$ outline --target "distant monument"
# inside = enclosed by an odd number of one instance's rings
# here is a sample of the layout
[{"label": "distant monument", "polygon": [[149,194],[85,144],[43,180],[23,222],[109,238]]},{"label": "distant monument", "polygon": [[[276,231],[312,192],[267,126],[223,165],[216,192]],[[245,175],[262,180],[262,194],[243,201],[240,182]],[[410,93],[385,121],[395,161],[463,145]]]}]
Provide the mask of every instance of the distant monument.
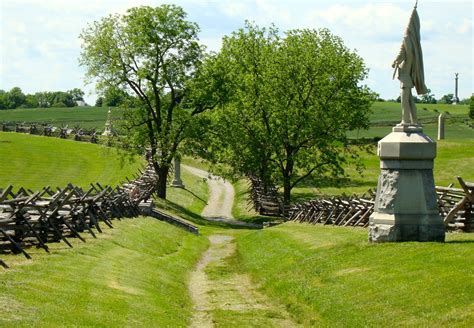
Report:
[{"label": "distant monument", "polygon": [[181,179],[180,174],[180,159],[177,155],[175,158],[174,156],[174,178],[171,184],[172,187],[184,188],[184,185]]},{"label": "distant monument", "polygon": [[380,159],[381,173],[379,177],[374,211],[370,218],[369,233],[369,242],[419,241],[444,241],[445,236],[444,223],[439,215],[433,175],[433,161],[436,156],[436,142],[422,132],[422,127],[418,122],[415,103],[410,89],[415,87],[418,94],[429,92],[424,81],[424,73],[423,60],[420,39],[420,22],[415,5],[406,30],[399,53],[392,65],[395,69],[394,73],[400,81],[401,93],[402,121],[393,128],[391,133],[378,142],[378,155]]},{"label": "distant monument", "polygon": [[102,132],[102,136],[112,136],[113,134],[112,125],[111,110],[109,107],[108,113],[107,120],[105,124],[105,129],[103,133]]},{"label": "distant monument", "polygon": [[445,139],[445,116],[444,114],[440,114],[438,118],[438,140],[442,140]]},{"label": "distant monument", "polygon": [[457,105],[459,103],[458,92],[458,77],[459,73],[455,73],[455,93],[453,101],[453,105]]}]

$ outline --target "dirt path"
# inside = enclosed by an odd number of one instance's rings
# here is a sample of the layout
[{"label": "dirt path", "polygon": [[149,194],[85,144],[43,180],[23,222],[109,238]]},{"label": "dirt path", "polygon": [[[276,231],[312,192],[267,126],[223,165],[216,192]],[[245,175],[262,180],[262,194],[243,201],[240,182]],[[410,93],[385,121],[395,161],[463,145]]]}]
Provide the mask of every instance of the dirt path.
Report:
[{"label": "dirt path", "polygon": [[220,177],[215,176],[206,171],[193,167],[182,164],[182,168],[199,177],[206,179],[209,189],[208,205],[203,209],[202,216],[206,219],[212,221],[216,221],[228,223],[234,225],[242,226],[252,228],[261,228],[262,225],[243,222],[233,219],[232,210],[235,194],[233,186],[230,182],[226,181]]},{"label": "dirt path", "polygon": [[210,235],[210,246],[199,262],[195,270],[191,275],[190,284],[190,292],[194,305],[195,312],[191,322],[191,327],[207,327],[234,326],[289,327],[297,326],[290,318],[284,307],[273,304],[267,297],[257,291],[256,286],[252,284],[248,275],[233,271],[233,266],[227,262],[235,253],[235,243],[233,243],[233,237],[224,235]]}]

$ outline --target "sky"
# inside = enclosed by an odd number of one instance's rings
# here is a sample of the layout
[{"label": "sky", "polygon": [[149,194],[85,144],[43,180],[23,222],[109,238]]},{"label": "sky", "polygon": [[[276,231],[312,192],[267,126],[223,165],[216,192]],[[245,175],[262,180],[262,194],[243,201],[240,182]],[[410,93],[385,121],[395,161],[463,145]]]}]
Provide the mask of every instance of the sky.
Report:
[{"label": "sky", "polygon": [[[187,12],[189,20],[197,23],[200,27],[199,39],[210,51],[219,51],[222,37],[244,26],[245,19],[264,27],[274,23],[282,32],[300,28],[327,28],[343,39],[346,46],[360,55],[369,69],[369,77],[363,82],[385,99],[395,99],[399,93],[399,80],[392,80],[393,71],[391,64],[398,53],[403,35],[415,2],[403,0],[382,1],[338,0],[329,1],[325,0],[243,0],[239,1],[223,0],[171,0],[165,1],[148,0],[0,0],[0,88],[7,91],[16,86],[20,87],[24,93],[34,93],[40,91],[64,91],[78,87],[86,92],[86,101],[93,105],[97,96],[93,84],[84,84],[84,68],[79,66],[78,60],[81,50],[81,42],[78,36],[88,24],[110,14],[124,14],[128,8],[141,5],[156,6],[164,3],[180,5]],[[474,90],[473,57],[474,1],[450,1],[419,0],[418,8],[421,24],[421,40],[424,58],[425,82],[436,98],[454,92],[454,75],[459,72],[459,95],[461,99],[470,97]]]}]

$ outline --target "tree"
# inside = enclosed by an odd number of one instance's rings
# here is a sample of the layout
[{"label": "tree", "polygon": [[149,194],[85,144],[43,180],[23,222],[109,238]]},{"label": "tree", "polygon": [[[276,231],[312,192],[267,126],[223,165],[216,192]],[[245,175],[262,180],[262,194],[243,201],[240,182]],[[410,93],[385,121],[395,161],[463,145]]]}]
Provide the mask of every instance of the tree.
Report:
[{"label": "tree", "polygon": [[120,89],[113,87],[109,87],[103,91],[103,104],[106,106],[120,106],[124,104],[130,97],[126,92]]},{"label": "tree", "polygon": [[224,105],[212,110],[211,151],[217,156],[216,160],[228,163],[232,173],[251,173],[259,175],[265,181],[283,185],[284,202],[289,205],[293,188],[310,176],[334,175],[344,173],[343,165],[355,156],[349,147],[346,131],[368,127],[370,106],[377,96],[366,87],[358,85],[368,74],[361,57],[346,48],[341,39],[331,34],[328,29],[314,30],[291,30],[282,38],[276,28],[263,29],[247,23],[246,27],[223,39],[222,50],[211,64],[216,66],[216,75],[225,82],[218,84],[226,90],[221,92]]},{"label": "tree", "polygon": [[452,104],[454,100],[454,95],[452,94],[448,94],[446,95],[445,95],[439,99],[438,103],[443,104]]},{"label": "tree", "polygon": [[190,95],[189,83],[202,59],[204,49],[199,45],[197,34],[199,30],[197,24],[185,20],[186,14],[181,7],[171,5],[164,5],[154,8],[145,6],[132,8],[123,15],[111,15],[89,25],[80,35],[83,43],[79,63],[86,68],[86,76],[91,80],[96,80],[98,90],[104,90],[110,87],[117,88],[130,95],[134,94],[137,98],[136,109],[128,111],[125,123],[130,141],[142,147],[150,146],[151,162],[158,176],[157,195],[162,198],[166,198],[166,182],[172,159],[178,152],[178,148],[187,137],[188,130],[192,128],[192,117],[205,110],[207,106],[195,106],[191,109],[188,104],[196,104],[188,100]]},{"label": "tree", "polygon": [[76,102],[79,101],[84,101],[84,98],[83,98],[85,94],[81,89],[77,88],[73,88],[72,90],[68,90],[67,93],[71,95],[73,100]]},{"label": "tree", "polygon": [[104,98],[101,96],[100,96],[96,99],[95,106],[98,107],[102,107],[104,102]]},{"label": "tree", "polygon": [[6,98],[7,108],[8,108],[12,109],[20,107],[21,105],[25,103],[26,99],[25,95],[19,87],[14,87],[6,94]]},{"label": "tree", "polygon": [[469,117],[472,119],[474,119],[474,95],[472,95],[470,99],[470,106]]},{"label": "tree", "polygon": [[430,89],[429,88],[427,93],[422,95],[420,101],[421,103],[430,104],[436,104],[437,102],[434,94],[432,94]]},{"label": "tree", "polygon": [[0,110],[4,109],[8,109],[7,100],[6,98],[7,92],[3,91],[5,90],[0,89]]},{"label": "tree", "polygon": [[24,105],[27,108],[37,108],[38,106],[38,101],[35,95],[29,94],[25,96],[26,97]]}]

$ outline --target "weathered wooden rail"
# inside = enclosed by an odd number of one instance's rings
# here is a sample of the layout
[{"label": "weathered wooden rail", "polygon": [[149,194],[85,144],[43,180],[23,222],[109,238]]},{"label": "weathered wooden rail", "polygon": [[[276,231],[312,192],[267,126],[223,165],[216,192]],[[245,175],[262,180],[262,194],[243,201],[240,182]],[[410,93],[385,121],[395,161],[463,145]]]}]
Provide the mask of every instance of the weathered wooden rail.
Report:
[{"label": "weathered wooden rail", "polygon": [[[296,204],[290,210],[287,219],[293,221],[300,222],[325,224],[341,226],[352,226],[367,227],[369,223],[369,218],[374,209],[375,197],[375,192],[370,190],[368,193],[362,196],[336,196],[319,198]],[[444,220],[447,230],[457,230],[467,232],[474,232],[474,183],[465,182],[461,177],[457,177],[462,189],[452,187],[452,185],[445,187],[436,187],[439,211]]]},{"label": "weathered wooden rail", "polygon": [[[23,254],[26,258],[31,258],[26,249],[32,246],[36,246],[49,252],[48,243],[61,241],[72,248],[69,238],[78,238],[82,241],[86,241],[81,234],[89,233],[96,238],[96,232],[102,232],[102,225],[112,227],[112,220],[128,217],[135,217],[143,213],[140,206],[151,198],[154,192],[158,177],[150,166],[140,172],[134,180],[124,183],[118,187],[102,186],[98,183],[92,184],[88,190],[70,184],[64,188],[53,189],[47,186],[40,191],[34,191],[23,188],[16,190],[11,185],[0,191],[0,252],[7,253]],[[7,264],[0,259],[0,265],[6,268]]]},{"label": "weathered wooden rail", "polygon": [[78,141],[97,143],[99,139],[99,132],[95,129],[84,129],[78,126],[69,129],[68,126],[62,127],[56,127],[50,124],[40,123],[9,122],[2,122],[0,125],[0,131],[7,132],[13,132],[47,136],[52,137],[56,137],[64,139],[71,139]]},{"label": "weathered wooden rail", "polygon": [[275,216],[280,217],[284,215],[284,209],[283,201],[279,195],[276,187],[272,186],[265,186],[261,179],[254,175],[249,174],[248,178],[250,185],[250,192],[249,205],[252,205],[253,207],[259,214],[269,216]]}]

